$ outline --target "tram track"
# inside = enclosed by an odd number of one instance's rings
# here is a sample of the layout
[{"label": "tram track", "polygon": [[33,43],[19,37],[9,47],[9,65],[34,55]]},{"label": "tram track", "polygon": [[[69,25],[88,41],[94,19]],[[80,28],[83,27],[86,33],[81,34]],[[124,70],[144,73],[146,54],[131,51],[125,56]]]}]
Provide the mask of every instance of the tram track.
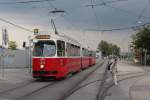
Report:
[{"label": "tram track", "polygon": [[[37,80],[36,81],[32,80],[33,81],[28,82],[25,84],[20,85],[13,88],[8,89],[0,92],[0,97],[7,98],[13,98],[13,100],[18,100],[27,96],[29,96],[35,93],[36,93],[36,92],[51,86],[55,84],[57,82],[51,82],[47,81],[45,82],[49,82],[47,83],[43,83],[41,81]],[[20,93],[22,93],[21,95],[17,95]],[[37,86],[36,86],[37,84],[39,84],[40,85]],[[33,88],[34,84],[35,86],[35,88],[34,86]],[[25,92],[26,92],[28,93],[23,93]],[[41,84],[38,83],[41,82],[39,83],[41,83]]]},{"label": "tram track", "polygon": [[[134,88],[134,86],[135,86],[137,82],[141,81],[141,79],[139,79],[135,81],[129,88],[129,100],[133,100],[132,93],[132,88]],[[143,77],[142,78],[143,80]]]},{"label": "tram track", "polygon": [[[104,85],[105,83],[106,78],[107,74],[106,76],[107,70],[106,73],[102,73],[105,74],[102,76],[105,76],[95,80],[93,80],[90,82],[89,82],[82,84],[81,83],[85,80],[98,68],[101,68],[97,66],[101,66],[106,63],[104,63],[104,62],[100,64],[99,64],[84,77],[72,86],[59,100],[65,100],[73,94],[79,90],[85,87],[94,83],[99,82],[102,84],[103,81],[103,85],[101,85],[101,87],[103,86],[104,88],[103,90],[102,88],[101,95],[99,95],[99,99],[96,100],[104,100],[105,98],[106,95],[107,97],[107,93],[111,87],[115,86],[114,85],[113,83],[107,84],[107,86]],[[48,83],[47,82],[44,86],[40,87],[39,88],[24,94],[16,97],[12,100],[24,100],[29,97],[31,96],[32,97],[34,93],[38,92],[52,86],[57,83],[60,82],[70,79],[73,76],[67,78],[67,79],[59,81]],[[147,75],[149,75],[148,73],[146,74],[143,72],[134,72],[132,73],[125,73],[121,74],[121,73],[117,76],[122,76],[122,78],[118,80],[118,83],[123,81],[129,79],[140,77]],[[12,92],[16,90],[29,85],[35,82],[38,82],[36,81],[30,81],[26,83],[13,88],[7,89],[9,90],[2,91],[1,90],[0,95],[3,94],[7,94],[7,92]],[[75,76],[77,75],[72,75]],[[132,100],[131,98],[130,100]],[[127,77],[124,77],[125,76]]]},{"label": "tram track", "polygon": [[[112,83],[110,84],[103,90],[102,94],[98,100],[104,100],[107,95],[107,93],[109,90],[111,88],[116,84]],[[142,77],[148,75],[150,75],[150,74],[146,73],[145,75],[144,73],[140,75],[135,75],[126,77],[119,80],[118,79],[118,83],[119,83],[126,80],[131,79]],[[134,85],[133,84],[133,86],[134,86]],[[131,98],[131,100],[132,100],[132,99]]]},{"label": "tram track", "polygon": [[[95,100],[105,100],[103,98],[106,90],[108,89],[109,91],[109,88],[106,88],[108,87],[112,88],[110,87],[114,86],[114,82],[106,87],[106,86],[105,85],[107,77],[108,71],[106,66],[106,68],[104,74],[99,87]],[[130,76],[130,75],[134,74],[140,74],[141,73],[142,74],[144,72],[133,72],[135,73],[130,73],[120,74],[117,76],[128,76],[129,74],[129,76],[129,77],[123,78],[119,80],[118,79],[118,83],[125,80],[129,78],[132,78],[133,76]],[[136,78],[138,75],[135,76]],[[145,75],[145,74],[144,73],[144,75]],[[99,81],[100,81],[100,80],[99,79]]]},{"label": "tram track", "polygon": [[[26,100],[26,98],[31,97],[35,96],[33,95],[35,94],[42,91],[45,91],[46,88],[49,88],[55,84],[56,86],[58,82],[59,83],[61,82],[65,81],[64,82],[68,80],[72,77],[78,75],[78,74],[74,75],[73,75],[64,80],[58,81],[56,81],[49,83],[44,84],[44,87],[43,85],[41,86],[39,85],[37,89],[37,87],[35,88],[36,87],[32,88],[32,87],[34,83],[34,82],[37,84],[34,85],[38,84],[36,82],[37,81],[33,81],[29,82],[25,84],[23,84],[19,86],[12,88],[9,89],[1,92],[0,95],[2,98],[7,98],[5,99],[9,98],[8,99],[10,98],[14,100]],[[105,62],[102,62],[100,63],[96,66],[95,66],[94,70],[93,68],[91,72],[90,70],[88,74],[87,72],[87,76],[86,74],[85,77],[81,78],[84,80],[80,80],[76,83],[78,84],[73,85],[73,86],[69,91],[69,92],[73,90],[72,89],[86,79],[86,76],[87,77],[98,68],[97,67],[99,68],[99,66],[100,66]],[[29,91],[28,89],[29,87]],[[18,94],[19,93],[21,94]]]},{"label": "tram track", "polygon": [[15,99],[13,100],[19,100],[26,97],[30,96],[35,93],[48,87],[52,86],[57,82],[52,82],[54,83],[50,83],[40,88],[26,94]]},{"label": "tram track", "polygon": [[0,90],[0,95],[4,94],[8,92],[10,92],[17,89],[21,88],[30,84],[34,83],[34,81],[32,80],[27,80],[29,81],[25,83],[21,82],[24,84],[22,84],[18,86],[18,85],[12,88],[9,88],[5,90],[1,91]]},{"label": "tram track", "polygon": [[[80,87],[77,88],[72,94],[83,88],[96,82],[102,81],[102,79],[99,79],[92,81],[80,86]],[[123,76],[128,75],[131,74],[129,75],[135,74],[139,74],[139,72],[135,73],[131,73],[120,75]]]},{"label": "tram track", "polygon": [[[96,83],[96,82],[102,82],[102,79],[98,79],[91,82],[89,82],[77,88],[73,91],[70,96],[73,95],[75,92],[79,91],[81,89],[89,85],[93,84],[93,83]],[[99,95],[99,96],[96,96],[96,98],[97,100],[104,100],[104,98],[101,99],[101,98],[97,98],[102,96],[102,97],[106,96],[107,93],[106,93],[112,87],[114,86],[114,84],[110,84],[110,85],[108,85],[108,87],[106,87],[106,89],[103,91],[104,93],[101,96]],[[132,79],[132,78],[142,77],[145,76],[144,72],[142,75],[138,75],[138,76],[136,75],[136,76],[130,76],[122,79],[124,79],[118,80],[118,82],[121,82],[125,80]],[[136,72],[136,73],[128,73],[128,74],[124,74],[122,76],[129,75],[129,74],[132,75],[133,74],[134,75],[134,74],[139,74],[139,72]],[[133,100],[131,95],[131,91],[129,92],[130,100]],[[134,85],[129,88],[132,88]],[[146,74],[146,75],[149,75],[149,74]],[[110,88],[108,89],[108,88]],[[140,72],[141,73],[141,72]],[[107,89],[107,90],[106,90]]]},{"label": "tram track", "polygon": [[75,75],[71,75],[73,76],[66,77],[68,78],[63,80],[53,82],[46,85],[35,90],[27,93],[26,94],[16,98],[16,99],[13,100],[21,100],[25,98],[33,95],[33,94],[45,89],[54,85],[62,81],[68,80],[69,79]]},{"label": "tram track", "polygon": [[[69,95],[67,97],[65,97],[65,99],[60,99],[60,100],[64,100],[72,95],[76,92],[83,88],[89,85],[90,85],[97,82],[102,82],[103,81],[103,79],[99,79],[86,83],[76,88],[74,90],[72,90],[72,92],[69,93]],[[129,76],[125,78],[122,78],[122,79],[118,80],[118,82],[124,81],[124,80],[131,79],[131,78],[137,78],[137,77],[141,77],[144,76],[145,74],[144,72],[134,72],[134,73],[126,73],[126,74],[121,74],[119,76],[134,75],[134,76]],[[96,95],[96,97],[95,100],[104,100],[104,99],[101,99],[101,96],[103,97],[104,93],[103,93],[104,91],[107,91],[105,89],[102,91],[102,95],[97,95],[100,94],[101,91],[98,92],[98,94]],[[105,88],[108,88],[109,86],[111,86],[110,88],[115,85],[114,84],[111,84],[106,87],[104,86]],[[139,75],[137,76],[137,74],[142,74],[142,75]],[[105,84],[105,80],[103,84]],[[136,76],[135,75],[136,75]],[[106,95],[106,94],[105,95]],[[132,100],[132,99],[131,100]]]},{"label": "tram track", "polygon": [[[99,68],[99,66],[103,65],[104,62],[103,62],[99,64],[98,64],[95,69],[90,72],[84,77],[80,80],[78,81],[80,82],[78,82],[72,86],[72,88],[67,91],[69,92],[67,92],[62,96],[60,100],[64,100],[68,97],[71,92],[73,92],[73,91],[75,88],[77,86],[83,81],[90,75],[98,68]],[[27,97],[32,96],[32,94],[33,94],[39,91],[47,88],[54,85],[55,84],[59,82],[65,81],[70,79],[72,77],[76,75],[71,75],[73,76],[67,77],[67,79],[61,81],[55,82],[51,84],[49,84],[36,90],[29,93],[27,93],[27,94],[13,100],[21,100]]]},{"label": "tram track", "polygon": [[[103,63],[97,65],[96,68],[89,73],[87,74],[89,75],[87,75],[80,80],[75,84],[71,87],[73,88],[71,88],[58,100],[65,100],[73,94],[73,93],[86,85],[91,83],[91,82],[83,85],[79,87],[78,86],[84,81],[93,73],[100,67],[98,66],[102,66],[105,62],[101,62]],[[96,81],[97,81],[97,80],[96,79]]]},{"label": "tram track", "polygon": [[[83,88],[94,83],[102,81],[102,79],[98,79],[93,81],[92,81],[84,84],[80,86],[73,91],[70,96],[74,94],[72,93],[74,93]],[[139,74],[139,72],[135,73],[131,73],[120,75],[123,76],[128,75],[131,74],[129,75],[135,74]]]}]

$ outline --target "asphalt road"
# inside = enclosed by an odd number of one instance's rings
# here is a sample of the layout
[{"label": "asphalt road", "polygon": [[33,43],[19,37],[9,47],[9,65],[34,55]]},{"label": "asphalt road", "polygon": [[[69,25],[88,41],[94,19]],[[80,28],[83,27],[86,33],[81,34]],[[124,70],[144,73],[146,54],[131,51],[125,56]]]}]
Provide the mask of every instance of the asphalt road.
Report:
[{"label": "asphalt road", "polygon": [[[96,65],[91,67],[85,70],[74,75],[73,76],[63,80],[58,81],[50,80],[43,81],[39,80],[38,81],[31,78],[30,78],[27,80],[21,82],[15,85],[9,84],[7,84],[0,82],[0,89],[1,87],[0,94],[0,100],[62,100],[62,98],[66,93],[70,92],[71,89],[76,88],[77,88],[86,84],[90,82],[92,82],[101,78],[102,75],[105,68],[105,66],[103,65],[98,64]],[[71,95],[66,98],[68,100],[73,100],[72,98],[72,95]],[[89,77],[86,77],[90,72],[95,71]],[[89,95],[90,97],[94,97],[95,96]],[[80,100],[84,100],[83,98],[78,99]],[[75,100],[78,98],[75,98],[73,96],[74,100]],[[85,97],[81,94],[80,96],[81,96]],[[83,82],[80,80],[84,80]],[[86,100],[88,99],[85,98],[85,100]],[[86,78],[88,79],[83,79]],[[99,68],[97,69],[95,68]],[[96,71],[93,70],[95,70],[96,69]],[[87,98],[89,98],[88,96]]]}]

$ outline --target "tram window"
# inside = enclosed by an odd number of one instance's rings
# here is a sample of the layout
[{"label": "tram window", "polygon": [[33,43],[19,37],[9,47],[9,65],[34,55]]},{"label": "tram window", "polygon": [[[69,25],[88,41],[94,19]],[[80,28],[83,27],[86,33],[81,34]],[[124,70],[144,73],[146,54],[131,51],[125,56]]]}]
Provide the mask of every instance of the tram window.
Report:
[{"label": "tram window", "polygon": [[79,46],[75,46],[75,56],[80,56],[80,47]]},{"label": "tram window", "polygon": [[63,41],[58,40],[57,43],[57,55],[60,56],[65,56],[65,42]]},{"label": "tram window", "polygon": [[69,43],[67,43],[67,56],[80,56],[80,47]]},{"label": "tram window", "polygon": [[72,50],[71,55],[71,56],[75,56],[75,48],[73,44],[71,46],[71,52]]},{"label": "tram window", "polygon": [[55,49],[56,51],[55,46],[56,45],[50,45],[52,46],[45,44],[44,43],[43,55],[46,56],[53,56],[51,55],[55,54]]},{"label": "tram window", "polygon": [[86,56],[86,50],[83,48],[82,50],[83,56]]},{"label": "tram window", "polygon": [[67,43],[67,56],[72,56],[72,52],[71,45],[70,43]]},{"label": "tram window", "polygon": [[89,56],[92,56],[92,51],[89,51]]},{"label": "tram window", "polygon": [[82,48],[82,56],[84,56],[84,48]]},{"label": "tram window", "polygon": [[82,48],[83,57],[84,56],[89,56],[89,51],[86,49]]},{"label": "tram window", "polygon": [[42,57],[50,57],[55,55],[56,51],[56,47],[54,41],[40,41],[36,43],[33,50],[33,56]]},{"label": "tram window", "polygon": [[69,43],[67,43],[67,56],[75,56],[74,49],[74,45]]}]

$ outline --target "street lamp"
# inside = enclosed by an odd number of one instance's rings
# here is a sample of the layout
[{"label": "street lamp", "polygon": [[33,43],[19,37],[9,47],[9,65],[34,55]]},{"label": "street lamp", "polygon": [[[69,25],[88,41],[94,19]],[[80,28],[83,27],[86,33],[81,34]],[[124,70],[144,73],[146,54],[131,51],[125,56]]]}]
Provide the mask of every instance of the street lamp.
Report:
[{"label": "street lamp", "polygon": [[31,72],[32,60],[31,62],[32,58],[31,60],[32,55],[31,46],[33,40],[31,36],[28,36],[29,44],[29,50],[28,48],[29,52],[29,70],[30,74]]}]

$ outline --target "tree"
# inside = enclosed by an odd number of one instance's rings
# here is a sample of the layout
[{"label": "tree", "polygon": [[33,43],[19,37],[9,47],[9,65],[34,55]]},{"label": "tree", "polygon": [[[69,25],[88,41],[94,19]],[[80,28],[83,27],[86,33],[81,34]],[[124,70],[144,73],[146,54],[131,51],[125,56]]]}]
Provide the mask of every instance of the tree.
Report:
[{"label": "tree", "polygon": [[146,50],[150,51],[150,26],[145,26],[139,30],[135,35],[134,34],[132,38],[133,40],[131,46],[133,49],[137,49]]},{"label": "tree", "polygon": [[16,50],[17,49],[17,45],[15,41],[9,41],[8,44],[8,49]]},{"label": "tree", "polygon": [[119,47],[116,45],[109,43],[106,41],[103,40],[99,43],[98,48],[102,53],[102,56],[115,55],[119,56],[120,54],[120,47]]}]

